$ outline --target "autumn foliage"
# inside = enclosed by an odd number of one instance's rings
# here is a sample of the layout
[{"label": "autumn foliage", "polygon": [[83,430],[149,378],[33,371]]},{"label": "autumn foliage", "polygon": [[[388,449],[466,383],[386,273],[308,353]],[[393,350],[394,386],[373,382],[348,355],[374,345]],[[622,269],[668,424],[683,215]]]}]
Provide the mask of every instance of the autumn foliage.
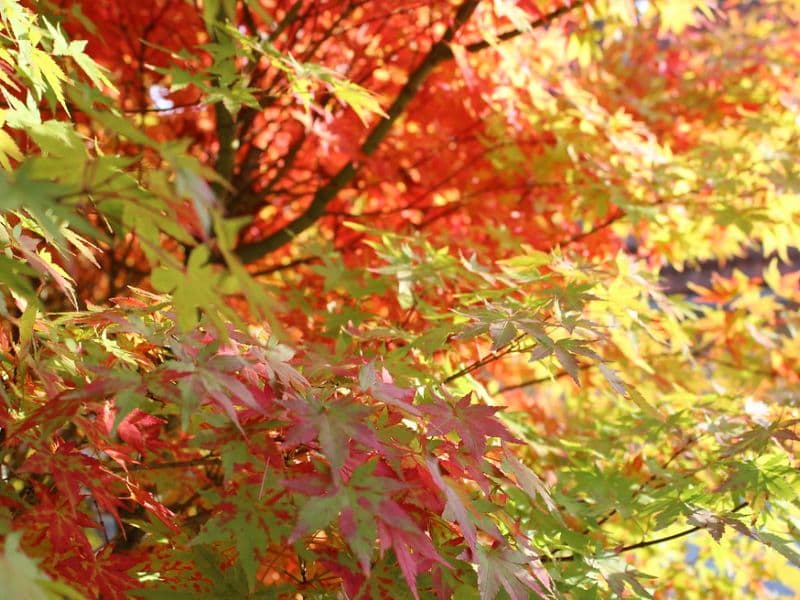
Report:
[{"label": "autumn foliage", "polygon": [[800,377],[800,274],[795,264],[800,237],[800,12],[797,3],[732,0],[103,0],[0,1],[0,582],[7,598],[417,598],[728,598],[800,593],[798,438]]}]

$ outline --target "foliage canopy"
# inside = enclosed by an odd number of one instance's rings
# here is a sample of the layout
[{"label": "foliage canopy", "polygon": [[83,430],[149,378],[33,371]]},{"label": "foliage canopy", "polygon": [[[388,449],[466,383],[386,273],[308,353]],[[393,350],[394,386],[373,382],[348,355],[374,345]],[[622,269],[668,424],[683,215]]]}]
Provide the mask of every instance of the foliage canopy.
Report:
[{"label": "foliage canopy", "polygon": [[477,598],[736,597],[798,592],[798,426],[800,274],[789,266],[800,240],[800,10],[796,2],[567,0],[106,0],[0,0],[0,530],[0,579],[13,598]]}]

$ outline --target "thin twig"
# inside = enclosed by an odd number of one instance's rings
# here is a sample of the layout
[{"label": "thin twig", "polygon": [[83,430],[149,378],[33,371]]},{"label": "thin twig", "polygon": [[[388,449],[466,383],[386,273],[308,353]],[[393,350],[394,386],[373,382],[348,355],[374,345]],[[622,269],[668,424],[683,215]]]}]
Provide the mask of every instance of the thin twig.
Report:
[{"label": "thin twig", "polygon": [[131,465],[125,468],[121,467],[113,467],[112,470],[119,472],[126,471],[130,472],[137,471],[147,471],[189,467],[205,465],[220,462],[219,456],[208,456],[200,458],[182,461],[176,461],[160,463],[140,464]]},{"label": "thin twig", "polygon": [[[684,537],[706,528],[706,526],[698,525],[670,535],[643,541],[620,547],[614,551],[617,555],[643,548],[649,547]],[[569,562],[577,559],[581,555],[571,554],[570,555],[550,557],[544,556],[539,559],[543,562]],[[735,513],[746,507],[749,503],[745,501],[737,505],[731,512]]]}]

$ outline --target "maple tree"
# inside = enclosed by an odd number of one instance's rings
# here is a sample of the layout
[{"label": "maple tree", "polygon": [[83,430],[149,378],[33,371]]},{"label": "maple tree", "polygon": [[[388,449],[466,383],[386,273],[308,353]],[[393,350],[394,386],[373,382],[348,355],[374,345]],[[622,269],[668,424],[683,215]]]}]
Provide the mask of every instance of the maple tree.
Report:
[{"label": "maple tree", "polygon": [[791,268],[800,234],[799,8],[796,2],[579,0],[157,0],[85,2],[0,0],[0,451],[0,575],[13,598],[456,598],[735,597],[798,592],[798,426],[800,273]]}]

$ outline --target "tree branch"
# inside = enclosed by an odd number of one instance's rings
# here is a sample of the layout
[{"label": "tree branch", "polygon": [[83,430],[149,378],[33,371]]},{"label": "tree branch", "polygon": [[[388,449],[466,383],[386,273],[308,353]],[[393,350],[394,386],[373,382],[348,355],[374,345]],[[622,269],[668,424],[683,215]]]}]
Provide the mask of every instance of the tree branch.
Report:
[{"label": "tree branch", "polygon": [[[698,525],[663,537],[645,540],[618,548],[614,551],[617,555],[629,552],[635,550],[652,546],[682,538],[698,531],[706,528],[706,526]],[[546,557],[541,557],[541,562],[570,562],[579,557],[575,554],[571,554],[566,556]],[[735,513],[748,506],[749,502],[742,502],[733,508],[731,512]]]},{"label": "tree branch", "polygon": [[[214,166],[214,170],[226,181],[231,181],[233,173],[236,153],[235,144],[237,125],[235,118],[222,102],[218,102],[214,106],[216,135],[218,143],[218,148]],[[227,193],[224,186],[216,181],[212,186],[216,195],[227,200]],[[219,32],[214,25],[208,27],[208,32],[213,42],[219,43]],[[223,21],[225,16],[224,6],[221,2],[215,15],[215,21]],[[214,84],[219,86],[220,82],[218,77],[214,77]]]},{"label": "tree branch", "polygon": [[[440,40],[435,43],[423,60],[409,76],[405,84],[387,111],[387,116],[377,123],[361,146],[361,152],[367,157],[373,154],[424,83],[435,67],[454,58],[450,45],[456,34],[467,22],[476,8],[480,0],[465,0],[459,8],[452,23],[447,29]],[[351,160],[326,184],[318,189],[309,205],[301,215],[281,229],[259,241],[241,245],[235,252],[244,263],[253,262],[290,242],[298,235],[310,227],[324,215],[327,206],[355,177],[361,165],[357,160]],[[531,23],[531,29],[544,27],[559,17],[583,4],[582,0],[567,7],[562,7]],[[501,33],[497,40],[504,41],[520,35],[524,31],[515,29]],[[466,47],[468,51],[475,52],[491,46],[486,42],[477,42]]]},{"label": "tree branch", "polygon": [[[706,526],[698,525],[670,535],[648,540],[644,540],[640,542],[624,546],[615,552],[619,554],[663,543],[684,537],[698,531],[706,528]],[[731,512],[737,512],[748,506],[748,502],[742,502],[735,507]]]},{"label": "tree branch", "polygon": [[[497,393],[498,395],[526,387],[532,386],[558,379],[565,377],[569,375],[568,371],[562,370],[550,375],[524,380],[518,383],[504,386],[498,389]],[[578,367],[581,371],[589,369],[598,366],[594,363],[580,363]]]},{"label": "tree branch", "polygon": [[[569,5],[562,7],[536,20],[530,22],[530,29],[535,29],[547,27],[551,22],[568,13],[584,5],[584,0],[579,0]],[[526,32],[528,30],[516,29],[511,29],[500,34],[496,37],[497,42],[507,41],[516,37]],[[489,48],[492,44],[485,40],[465,45],[465,50],[470,53],[474,53]]]},{"label": "tree branch", "polygon": [[176,461],[159,463],[139,464],[130,465],[126,468],[114,466],[110,469],[116,472],[150,471],[168,469],[178,469],[220,463],[221,459],[217,456],[209,456],[181,461]]},{"label": "tree branch", "polygon": [[268,36],[268,41],[272,42],[278,37],[291,25],[297,20],[299,12],[303,4],[302,0],[297,0],[288,10],[282,20],[278,23],[276,27]]},{"label": "tree branch", "polygon": [[511,352],[523,352],[532,349],[534,346],[518,347],[517,345],[525,336],[525,334],[518,334],[512,341],[505,345],[492,351],[491,353],[471,363],[467,366],[447,377],[442,382],[442,384],[450,383],[480,368],[498,360]]}]

